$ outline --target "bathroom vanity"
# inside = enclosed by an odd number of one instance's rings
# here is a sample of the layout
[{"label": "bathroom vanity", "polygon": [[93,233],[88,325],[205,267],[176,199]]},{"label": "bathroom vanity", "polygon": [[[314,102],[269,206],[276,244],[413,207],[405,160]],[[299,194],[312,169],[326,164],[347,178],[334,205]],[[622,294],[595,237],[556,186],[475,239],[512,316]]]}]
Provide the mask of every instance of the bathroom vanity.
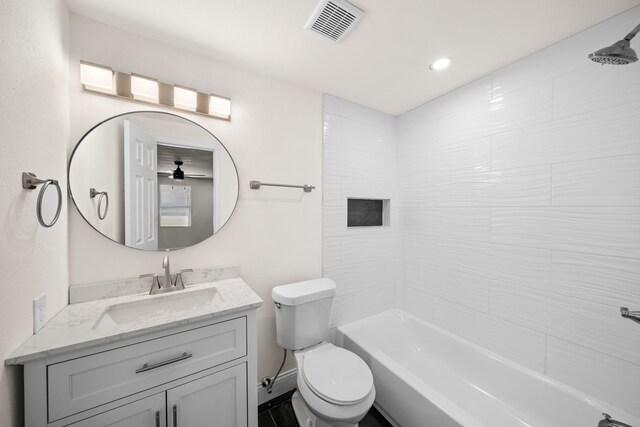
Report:
[{"label": "bathroom vanity", "polygon": [[[8,358],[6,364],[24,364],[25,422],[28,427],[61,426],[200,427],[214,422],[218,426],[244,426],[257,427],[256,350],[255,310],[263,302],[240,277],[235,277],[187,286],[186,290],[156,295],[139,293],[70,304]],[[100,284],[102,289],[77,289],[81,299],[96,293],[105,294],[105,284]],[[121,294],[124,289],[137,287],[116,285],[106,294]]]}]

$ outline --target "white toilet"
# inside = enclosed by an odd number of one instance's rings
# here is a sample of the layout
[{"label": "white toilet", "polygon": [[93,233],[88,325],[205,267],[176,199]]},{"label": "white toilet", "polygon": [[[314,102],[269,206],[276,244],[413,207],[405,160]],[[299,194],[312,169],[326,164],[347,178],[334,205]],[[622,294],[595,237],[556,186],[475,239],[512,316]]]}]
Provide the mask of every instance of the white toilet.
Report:
[{"label": "white toilet", "polygon": [[280,286],[273,288],[272,296],[276,309],[277,342],[280,346],[293,351],[297,368],[297,390],[292,397],[292,404],[300,427],[357,427],[359,421],[366,415],[375,400],[375,391],[372,374],[365,362],[353,353],[333,345],[325,341],[329,328],[329,317],[336,286],[332,279],[323,278]]}]

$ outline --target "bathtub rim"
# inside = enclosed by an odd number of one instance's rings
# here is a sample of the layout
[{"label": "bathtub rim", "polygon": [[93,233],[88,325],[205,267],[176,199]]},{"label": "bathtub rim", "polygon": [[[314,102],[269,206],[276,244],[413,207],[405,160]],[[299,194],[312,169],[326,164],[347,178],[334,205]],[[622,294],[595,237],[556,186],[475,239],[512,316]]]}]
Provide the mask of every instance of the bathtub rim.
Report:
[{"label": "bathtub rim", "polygon": [[375,357],[377,353],[381,353],[387,358],[393,359],[367,340],[353,340],[353,334],[358,334],[361,325],[380,317],[391,316],[409,319],[446,337],[479,353],[511,368],[520,371],[525,375],[529,375],[557,390],[581,401],[602,413],[606,412],[614,418],[631,424],[640,427],[640,418],[607,402],[591,396],[570,386],[514,361],[506,357],[470,341],[401,309],[394,308],[336,327],[336,345],[344,346],[344,337],[348,337],[368,354]]}]

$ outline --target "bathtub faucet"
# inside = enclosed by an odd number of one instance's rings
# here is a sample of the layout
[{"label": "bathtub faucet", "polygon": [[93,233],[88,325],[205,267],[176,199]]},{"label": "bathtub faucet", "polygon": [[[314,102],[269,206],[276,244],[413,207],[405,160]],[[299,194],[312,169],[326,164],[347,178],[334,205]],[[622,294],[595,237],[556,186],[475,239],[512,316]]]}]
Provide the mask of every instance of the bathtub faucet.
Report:
[{"label": "bathtub faucet", "polygon": [[631,425],[612,419],[610,415],[605,413],[603,413],[604,419],[599,422],[598,427],[632,427]]}]

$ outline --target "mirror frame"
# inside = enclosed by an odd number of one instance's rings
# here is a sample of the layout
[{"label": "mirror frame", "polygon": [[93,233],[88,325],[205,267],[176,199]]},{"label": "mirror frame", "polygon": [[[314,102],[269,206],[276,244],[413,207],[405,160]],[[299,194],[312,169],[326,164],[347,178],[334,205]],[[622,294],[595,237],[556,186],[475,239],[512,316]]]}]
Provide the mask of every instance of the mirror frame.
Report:
[{"label": "mirror frame", "polygon": [[145,113],[162,114],[168,116],[176,117],[184,120],[199,127],[213,137],[225,151],[229,157],[234,167],[238,184],[235,204],[227,220],[221,225],[219,229],[209,236],[192,245],[181,248],[159,249],[154,252],[160,252],[175,251],[192,247],[197,245],[213,237],[222,230],[234,214],[237,207],[240,195],[240,179],[237,166],[227,147],[212,133],[202,125],[182,116],[169,112],[149,110],[136,110],[114,115],[104,120],[91,127],[79,140],[75,145],[69,157],[67,168],[67,183],[69,199],[73,202],[77,212],[90,227],[101,236],[125,248],[146,252],[151,252],[153,251],[128,246],[105,235],[95,228],[84,215],[78,206],[71,190],[71,182],[70,180],[71,164],[77,149],[87,136],[95,129],[107,122],[123,116],[139,113]]}]

